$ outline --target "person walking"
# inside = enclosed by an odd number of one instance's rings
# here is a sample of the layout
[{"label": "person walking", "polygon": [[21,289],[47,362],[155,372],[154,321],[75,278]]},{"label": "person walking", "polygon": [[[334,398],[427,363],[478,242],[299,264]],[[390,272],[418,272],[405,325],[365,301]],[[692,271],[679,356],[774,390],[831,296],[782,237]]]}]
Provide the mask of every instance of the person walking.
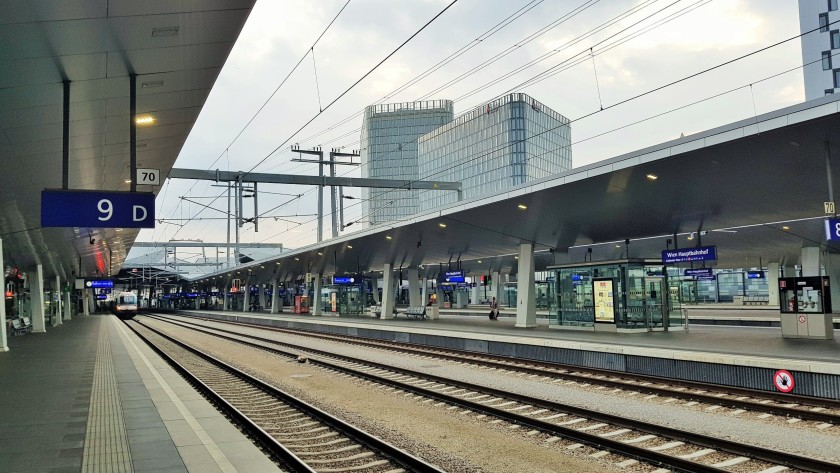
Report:
[{"label": "person walking", "polygon": [[496,301],[496,297],[493,297],[491,302],[490,303],[490,319],[493,320],[497,320],[498,318],[499,313],[498,306],[498,302]]}]

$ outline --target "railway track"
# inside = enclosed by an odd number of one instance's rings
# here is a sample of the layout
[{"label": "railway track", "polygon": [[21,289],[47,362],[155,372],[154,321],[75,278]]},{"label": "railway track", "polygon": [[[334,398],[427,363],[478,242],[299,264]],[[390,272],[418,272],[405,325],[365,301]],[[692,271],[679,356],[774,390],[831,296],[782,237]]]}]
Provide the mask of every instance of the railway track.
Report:
[{"label": "railway track", "polygon": [[544,376],[585,386],[593,385],[628,392],[660,397],[664,400],[671,398],[709,407],[718,406],[737,410],[754,412],[760,415],[767,414],[819,423],[815,426],[820,431],[840,424],[840,400],[825,399],[678,380],[599,369],[540,362],[518,358],[480,354],[472,352],[412,345],[395,342],[372,341],[356,337],[342,336],[264,326],[249,323],[206,319],[196,316],[179,314],[179,317],[186,317],[303,336],[319,339],[337,341],[354,345],[376,348],[432,358],[471,364],[487,368],[511,371],[531,375]]},{"label": "railway track", "polygon": [[181,342],[139,321],[132,321],[125,324],[208,397],[216,405],[237,421],[243,429],[260,443],[287,471],[333,473],[346,472],[375,473],[421,472],[426,473],[443,473],[440,469],[396,447],[254,377],[196,348]]},{"label": "railway track", "polygon": [[313,349],[253,335],[241,334],[165,318],[154,318],[177,329],[191,330],[286,357],[308,356],[310,362],[327,370],[408,392],[425,402],[437,401],[439,406],[460,407],[484,416],[489,416],[551,435],[548,442],[565,439],[577,442],[571,446],[586,445],[627,458],[620,465],[627,466],[640,461],[662,469],[656,471],[717,472],[728,471],[774,473],[784,471],[840,472],[840,466],[833,463],[689,432],[612,415],[569,406],[450,379]]}]

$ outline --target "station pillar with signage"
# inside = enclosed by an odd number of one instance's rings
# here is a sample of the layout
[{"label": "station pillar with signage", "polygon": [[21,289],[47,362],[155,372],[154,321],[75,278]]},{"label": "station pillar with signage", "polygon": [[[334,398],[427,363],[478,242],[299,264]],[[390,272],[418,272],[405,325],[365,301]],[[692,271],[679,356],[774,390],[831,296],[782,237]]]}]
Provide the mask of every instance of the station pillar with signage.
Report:
[{"label": "station pillar with signage", "polygon": [[830,281],[827,276],[809,277],[778,278],[779,289],[781,325],[783,338],[796,338],[834,340],[832,310],[831,306]]}]

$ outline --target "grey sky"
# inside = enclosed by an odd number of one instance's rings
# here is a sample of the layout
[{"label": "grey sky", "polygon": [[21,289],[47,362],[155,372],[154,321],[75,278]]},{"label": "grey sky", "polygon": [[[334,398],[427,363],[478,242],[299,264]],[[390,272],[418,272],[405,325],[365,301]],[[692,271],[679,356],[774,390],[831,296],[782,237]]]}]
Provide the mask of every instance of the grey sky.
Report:
[{"label": "grey sky", "polygon": [[[522,7],[535,7],[454,61],[389,100],[393,102],[415,101],[582,5],[588,8],[479,72],[428,97],[439,99],[457,98],[568,42],[635,6],[639,12],[521,72],[455,103],[457,113],[468,111],[569,58],[593,48],[601,99],[599,104],[591,59],[531,86],[519,88],[572,120],[688,75],[798,34],[798,6],[793,0],[604,0],[587,2],[583,0],[462,0],[291,141],[305,147],[313,146],[358,148],[360,118],[307,140],[376,101],[471,41]],[[255,7],[177,161],[176,167],[248,170],[269,155],[258,171],[303,174],[317,173],[317,166],[288,162],[293,156],[287,145],[273,155],[269,153],[320,110],[310,55],[231,148],[226,148],[347,0],[295,1],[259,0]],[[584,165],[653,144],[779,108],[805,100],[800,69],[760,83],[766,77],[802,65],[798,39],[749,58],[634,101],[572,123],[573,166]],[[322,105],[326,105],[450,2],[438,0],[352,0],[314,50]],[[315,241],[315,224],[311,217],[298,217],[299,226],[271,219],[261,222],[259,234],[246,224],[242,239],[249,242],[279,242],[293,248]],[[180,201],[179,196],[216,196],[222,190],[189,181],[167,182],[157,200],[159,218],[187,218],[198,213],[200,206]],[[194,221],[183,227],[165,223],[141,232],[138,240],[201,239],[208,241],[225,241],[224,220]],[[621,30],[664,7],[664,11],[624,33],[636,32],[673,12],[697,6],[695,10],[599,55],[597,50],[612,41]],[[306,195],[270,215],[312,214],[317,197],[312,189],[292,186],[263,186],[261,190]],[[751,85],[741,90],[596,139],[581,141],[612,129],[740,86]],[[260,196],[260,210],[264,212],[290,198],[267,194]],[[347,209],[347,221],[362,217],[360,204]],[[222,217],[218,212],[204,211],[199,217]],[[219,199],[213,206],[226,208],[226,199]]]}]

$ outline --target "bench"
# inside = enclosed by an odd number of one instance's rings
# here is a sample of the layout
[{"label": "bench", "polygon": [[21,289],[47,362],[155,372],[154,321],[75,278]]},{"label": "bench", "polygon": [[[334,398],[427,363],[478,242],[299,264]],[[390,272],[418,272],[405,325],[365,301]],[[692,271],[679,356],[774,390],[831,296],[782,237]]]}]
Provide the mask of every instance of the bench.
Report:
[{"label": "bench", "polygon": [[375,305],[377,306],[372,306],[371,309],[372,313],[377,317],[381,317],[381,313],[382,309],[381,305]]},{"label": "bench", "polygon": [[23,319],[12,319],[12,331],[13,335],[20,335],[32,332],[32,325],[28,317],[24,317]]},{"label": "bench", "polygon": [[426,306],[418,306],[416,307],[408,307],[405,312],[407,319],[408,317],[419,318],[425,318],[426,312]]}]

